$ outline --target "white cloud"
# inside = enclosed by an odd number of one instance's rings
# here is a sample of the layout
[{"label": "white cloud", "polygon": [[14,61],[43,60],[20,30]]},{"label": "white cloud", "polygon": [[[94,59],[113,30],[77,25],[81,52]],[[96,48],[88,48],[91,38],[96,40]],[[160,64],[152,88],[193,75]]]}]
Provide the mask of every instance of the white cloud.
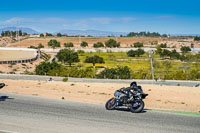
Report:
[{"label": "white cloud", "polygon": [[122,17],[124,18],[120,18],[120,21],[128,22],[138,20],[136,18],[132,17]]},{"label": "white cloud", "polygon": [[23,18],[13,17],[15,18],[11,18],[2,22],[2,24],[16,24],[23,20]]},{"label": "white cloud", "polygon": [[13,17],[0,23],[3,27],[4,24],[4,27],[9,26],[28,27],[33,27],[36,29],[41,29],[38,31],[53,31],[65,29],[80,29],[84,30],[89,29],[99,29],[99,27],[103,27],[115,24],[122,23],[130,22],[136,20],[136,18],[130,17],[121,17],[117,18],[111,17],[102,17],[84,18],[80,19],[74,18],[67,18],[55,17],[37,18],[27,18]]},{"label": "white cloud", "polygon": [[113,20],[113,18],[100,17],[98,18],[91,18],[90,17],[89,22],[90,20],[96,22],[100,24],[110,24]]}]

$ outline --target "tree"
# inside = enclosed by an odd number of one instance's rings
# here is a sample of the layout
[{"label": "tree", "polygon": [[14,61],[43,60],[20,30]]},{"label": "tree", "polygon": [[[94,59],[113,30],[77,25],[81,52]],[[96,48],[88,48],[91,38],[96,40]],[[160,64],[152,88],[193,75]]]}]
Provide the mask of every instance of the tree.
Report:
[{"label": "tree", "polygon": [[29,34],[25,32],[24,33],[23,31],[23,36],[25,36]]},{"label": "tree", "polygon": [[194,39],[194,41],[200,41],[200,37],[196,36]]},{"label": "tree", "polygon": [[138,49],[137,51],[136,49],[136,54],[139,58],[139,56],[144,54],[146,52],[142,49]]},{"label": "tree", "polygon": [[148,32],[137,32],[139,33],[135,32],[131,32],[126,36],[129,37],[139,36],[152,37],[161,37],[161,35],[159,33],[153,32],[152,33]]},{"label": "tree", "polygon": [[113,68],[109,69],[107,68],[101,72],[97,75],[97,78],[101,78],[116,79],[130,79],[131,77],[131,70],[126,66],[122,67],[118,66],[117,68]]},{"label": "tree", "polygon": [[166,56],[170,56],[171,55],[171,51],[170,51],[166,49],[164,49],[160,55],[162,57]]},{"label": "tree", "polygon": [[69,43],[64,43],[64,47],[74,47],[74,44],[71,42],[67,42]]},{"label": "tree", "polygon": [[136,56],[136,52],[134,50],[130,50],[127,52],[127,56],[130,57],[135,57]]},{"label": "tree", "polygon": [[57,37],[62,37],[62,34],[61,33],[57,33]]},{"label": "tree", "polygon": [[101,42],[96,42],[98,43],[94,43],[93,46],[95,48],[105,47],[103,46],[105,45]]},{"label": "tree", "polygon": [[57,69],[61,69],[62,65],[61,67],[61,64],[59,64],[56,62],[52,62],[52,63],[44,61],[45,62],[41,62],[38,66],[37,64],[35,71],[37,75],[49,75],[50,71],[53,70]]},{"label": "tree", "polygon": [[40,36],[41,38],[44,37],[44,34],[41,33]]},{"label": "tree", "polygon": [[88,43],[84,41],[82,41],[81,46],[82,47],[87,47],[88,45]]},{"label": "tree", "polygon": [[42,43],[39,43],[37,48],[40,49],[40,48],[44,48],[44,44],[43,46]]},{"label": "tree", "polygon": [[118,42],[113,39],[109,39],[109,40],[105,42],[106,47],[112,48],[113,47],[120,47],[120,42]]},{"label": "tree", "polygon": [[162,50],[160,46],[157,46],[156,49],[156,53],[160,55],[162,52]]},{"label": "tree", "polygon": [[170,55],[170,59],[179,59],[180,58],[180,54],[174,49],[174,51],[173,49]]},{"label": "tree", "polygon": [[182,53],[186,53],[190,51],[191,51],[190,47],[184,46],[182,46],[181,49]]},{"label": "tree", "polygon": [[105,63],[103,58],[96,55],[95,56],[87,57],[84,62],[87,63],[92,63],[94,68],[95,68],[95,64],[98,63],[103,64],[101,63]]},{"label": "tree", "polygon": [[167,48],[167,44],[165,43],[163,44],[162,42],[160,45],[161,48]]},{"label": "tree", "polygon": [[48,46],[53,48],[54,50],[56,47],[60,47],[60,42],[56,41],[58,40],[52,39],[48,42]]},{"label": "tree", "polygon": [[137,48],[144,47],[143,44],[144,43],[138,42],[137,42],[133,44],[135,48],[136,47]]},{"label": "tree", "polygon": [[46,33],[46,36],[49,37],[54,36],[50,33]]},{"label": "tree", "polygon": [[63,49],[59,51],[56,56],[58,59],[58,61],[65,63],[63,64],[68,63],[71,67],[71,64],[75,62],[79,62],[80,61],[78,55],[78,53],[73,50],[67,49]]},{"label": "tree", "polygon": [[133,57],[138,56],[139,58],[139,56],[144,54],[146,52],[142,49],[137,49],[139,50],[129,50],[127,53],[127,54],[129,57]]}]

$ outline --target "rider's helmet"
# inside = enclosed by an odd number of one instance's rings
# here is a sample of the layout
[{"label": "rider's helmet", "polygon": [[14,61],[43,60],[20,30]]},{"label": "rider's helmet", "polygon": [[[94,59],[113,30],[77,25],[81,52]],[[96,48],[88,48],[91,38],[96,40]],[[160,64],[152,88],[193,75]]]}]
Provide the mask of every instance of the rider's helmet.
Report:
[{"label": "rider's helmet", "polygon": [[131,83],[130,86],[130,87],[134,87],[138,85],[137,84],[135,81]]},{"label": "rider's helmet", "polygon": [[136,82],[135,81],[130,84],[130,88],[134,90],[134,91],[138,91],[138,87]]}]

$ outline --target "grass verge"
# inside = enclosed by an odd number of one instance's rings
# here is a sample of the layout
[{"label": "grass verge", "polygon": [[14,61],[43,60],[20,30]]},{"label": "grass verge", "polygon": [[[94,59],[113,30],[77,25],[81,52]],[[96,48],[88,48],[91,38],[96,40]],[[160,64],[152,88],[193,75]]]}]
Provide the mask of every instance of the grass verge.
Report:
[{"label": "grass verge", "polygon": [[190,112],[179,111],[167,110],[154,110],[152,111],[163,112],[172,113],[181,114],[188,115],[199,116],[200,118],[200,113]]}]

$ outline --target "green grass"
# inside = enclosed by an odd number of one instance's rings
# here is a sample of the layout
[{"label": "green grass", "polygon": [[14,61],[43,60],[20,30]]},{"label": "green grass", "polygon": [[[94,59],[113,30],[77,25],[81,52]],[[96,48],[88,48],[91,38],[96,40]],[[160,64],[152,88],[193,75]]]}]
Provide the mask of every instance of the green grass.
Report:
[{"label": "green grass", "polygon": [[[103,58],[104,58],[105,64],[97,64],[97,66],[106,66],[109,68],[117,67],[117,65],[122,66],[127,66],[131,68],[133,70],[143,69],[144,70],[150,69],[150,63],[149,58],[147,53],[140,57],[128,57],[126,53],[127,52],[114,52],[110,53],[104,52],[92,52],[90,53],[83,53],[82,56],[79,56],[80,62],[75,64],[84,64],[85,67],[89,67],[93,65],[92,64],[84,63],[84,59],[85,60],[87,56],[92,56],[97,55]],[[179,69],[179,67],[188,65],[191,69],[192,68],[196,69],[195,64],[186,64],[181,62],[177,60],[169,60],[171,63],[170,67],[167,67],[163,64],[164,60],[163,60],[157,55],[155,55],[154,58],[159,64],[160,67],[156,68],[158,72],[159,71],[166,71],[164,70],[173,71]]]},{"label": "green grass", "polygon": [[173,113],[180,114],[189,115],[200,116],[200,113],[190,112],[178,111],[164,110],[153,110],[156,111],[162,112]]},{"label": "green grass", "polygon": [[[151,78],[151,69],[149,57],[147,53],[146,53],[140,57],[128,57],[126,53],[127,52],[89,52],[79,55],[80,62],[74,64],[74,66],[83,67],[88,67],[92,68],[93,67],[92,63],[84,63],[84,61],[87,57],[88,56],[92,56],[97,55],[103,58],[104,58],[105,64],[98,64],[98,63],[95,65],[97,69],[105,67],[110,68],[115,68],[118,66],[127,66],[132,70],[132,74],[134,74],[136,72],[143,72],[147,74],[149,76],[145,77],[149,79]],[[154,67],[154,73],[156,78],[161,77],[161,79],[171,79],[175,78],[173,76],[174,73],[180,71],[178,70],[189,71],[187,72],[194,70],[200,71],[199,63],[192,63],[182,62],[178,60],[174,60],[164,59],[160,58],[159,55],[154,55],[154,62],[158,62],[157,63],[156,67]],[[179,79],[183,80],[186,79],[181,77],[183,76],[180,76],[177,78],[174,79]],[[166,66],[166,62],[170,62],[168,66]],[[190,69],[186,68],[183,68],[187,66]],[[138,77],[133,75],[133,77],[137,78]],[[168,75],[168,77],[165,76]]]},{"label": "green grass", "polygon": [[[150,65],[148,60],[143,60],[146,59],[147,59],[147,55],[146,55],[139,57],[128,57],[126,53],[124,52],[107,53],[99,52],[101,53],[96,52],[98,53],[85,53],[81,55],[83,56],[79,56],[80,62],[80,64],[84,64],[85,67],[89,67],[93,65],[92,64],[86,63],[84,63],[84,59],[85,60],[87,56],[92,56],[97,55],[103,58],[104,58],[105,64],[96,64],[96,66],[103,67],[101,66],[106,66],[108,68],[116,68],[118,66],[127,66],[133,70],[137,70],[142,68],[143,69],[147,69],[151,66]],[[140,60],[131,60],[133,59],[142,59]],[[126,60],[121,60],[124,59]]]}]

